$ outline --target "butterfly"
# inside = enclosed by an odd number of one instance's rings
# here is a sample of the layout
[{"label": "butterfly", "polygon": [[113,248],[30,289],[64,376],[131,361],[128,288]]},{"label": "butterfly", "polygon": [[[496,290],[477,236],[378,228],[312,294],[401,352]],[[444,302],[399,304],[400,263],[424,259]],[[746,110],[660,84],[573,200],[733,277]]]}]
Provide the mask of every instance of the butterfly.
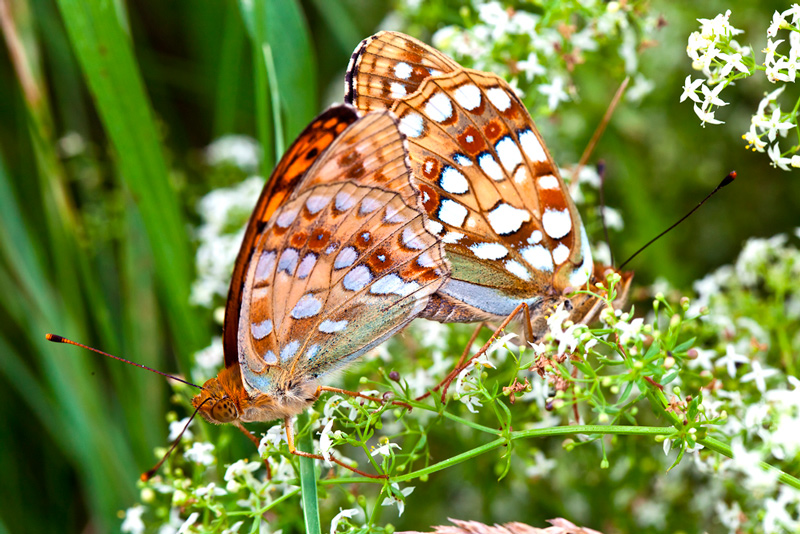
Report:
[{"label": "butterfly", "polygon": [[[576,207],[530,115],[511,87],[499,75],[464,68],[441,52],[409,36],[394,32],[381,32],[361,42],[352,55],[345,78],[345,101],[364,112],[389,108],[399,118],[401,131],[407,135],[414,187],[421,194],[427,228],[445,244],[446,256],[452,268],[450,277],[431,298],[421,317],[446,322],[467,322],[504,319],[523,303],[531,310],[526,332],[531,341],[539,339],[546,330],[545,316],[560,304],[568,307],[572,322],[589,323],[604,306],[597,297],[583,293],[570,297],[566,295],[593,282],[605,268],[594,264],[587,234]],[[633,275],[623,272],[620,295],[623,300]]]},{"label": "butterfly", "polygon": [[419,196],[411,186],[405,137],[399,130],[399,123],[388,110],[360,115],[352,106],[336,105],[319,116],[304,130],[282,158],[262,192],[251,217],[235,265],[226,308],[223,339],[225,366],[216,377],[207,381],[192,402],[204,419],[216,424],[284,420],[290,452],[321,460],[321,456],[295,450],[290,419],[308,408],[323,391],[343,391],[320,385],[323,379],[406,326],[427,307],[430,297],[440,289],[450,273],[442,242],[425,228]]}]

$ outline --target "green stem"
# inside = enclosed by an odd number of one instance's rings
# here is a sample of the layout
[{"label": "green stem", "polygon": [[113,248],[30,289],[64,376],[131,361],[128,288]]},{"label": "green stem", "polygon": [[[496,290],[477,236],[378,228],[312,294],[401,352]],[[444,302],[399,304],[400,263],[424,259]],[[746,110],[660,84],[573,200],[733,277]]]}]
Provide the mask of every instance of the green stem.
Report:
[{"label": "green stem", "polygon": [[[316,471],[315,466],[315,460],[310,458],[299,457],[300,471],[300,482],[303,505],[303,510],[305,521],[305,532],[308,534],[321,534],[321,527],[319,515]],[[300,451],[309,452],[313,452],[313,440],[310,432],[306,432],[297,438],[297,446]],[[307,411],[297,416],[297,422],[298,428],[305,428],[309,423],[309,417]]]}]

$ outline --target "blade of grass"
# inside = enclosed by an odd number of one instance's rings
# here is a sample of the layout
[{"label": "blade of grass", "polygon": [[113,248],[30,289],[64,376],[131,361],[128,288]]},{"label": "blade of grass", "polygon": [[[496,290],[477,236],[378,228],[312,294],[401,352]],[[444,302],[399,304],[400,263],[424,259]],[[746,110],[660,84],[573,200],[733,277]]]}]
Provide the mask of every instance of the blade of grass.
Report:
[{"label": "blade of grass", "polygon": [[297,0],[258,0],[250,1],[240,0],[242,15],[251,37],[261,51],[266,44],[274,51],[281,51],[274,55],[275,67],[281,102],[281,113],[274,111],[274,115],[285,117],[287,139],[294,139],[316,114],[318,106],[317,70],[309,32],[300,4]]},{"label": "blade of grass", "polygon": [[116,152],[118,169],[135,199],[148,235],[154,258],[156,276],[160,283],[167,310],[167,317],[172,328],[180,362],[186,370],[189,366],[189,356],[207,336],[201,332],[193,310],[189,305],[190,284],[192,277],[192,261],[183,217],[176,195],[170,184],[168,169],[158,142],[160,138],[142,80],[134,59],[129,40],[121,25],[113,2],[109,0],[57,0],[72,45],[76,52],[102,122]]},{"label": "blade of grass", "polygon": [[[305,532],[308,534],[321,534],[321,527],[319,513],[317,478],[315,466],[315,460],[310,458],[300,457],[300,480],[303,505],[303,510],[305,521]],[[298,440],[298,449],[302,451],[312,453],[313,451],[313,440],[310,431],[301,435]],[[305,428],[309,423],[309,416],[307,412],[304,412],[297,417],[297,422],[298,428]]]}]

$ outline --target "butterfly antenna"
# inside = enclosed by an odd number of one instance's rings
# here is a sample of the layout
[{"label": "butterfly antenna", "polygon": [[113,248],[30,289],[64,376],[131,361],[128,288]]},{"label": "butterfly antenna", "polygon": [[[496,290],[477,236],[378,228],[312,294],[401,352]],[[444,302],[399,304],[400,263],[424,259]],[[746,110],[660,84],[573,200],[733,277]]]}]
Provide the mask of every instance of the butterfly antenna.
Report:
[{"label": "butterfly antenna", "polygon": [[627,259],[618,269],[620,271],[632,260],[640,253],[657,240],[670,231],[690,216],[721,189],[734,181],[737,176],[736,171],[731,171],[719,184],[714,190],[710,193],[690,211],[675,223],[648,242]]},{"label": "butterfly antenna", "polygon": [[167,378],[183,383],[201,390],[203,389],[203,387],[190,382],[178,377],[162,372],[139,363],[135,362],[107,353],[86,345],[84,345],[58,335],[48,333],[46,335],[46,339],[51,342],[68,344],[80,347],[108,357],[161,375]]},{"label": "butterfly antenna", "polygon": [[622,97],[630,81],[630,76],[627,76],[621,83],[607,109],[600,123],[596,129],[590,141],[586,147],[578,163],[574,169],[570,177],[570,194],[573,196],[577,188],[579,173],[585,165],[599,140],[606,128],[614,111]]},{"label": "butterfly antenna", "polygon": [[183,435],[187,430],[192,421],[195,417],[202,406],[208,401],[213,398],[208,397],[196,407],[192,415],[175,440],[170,448],[157,464],[149,470],[141,474],[140,479],[144,482],[148,481],[159,469],[175,449],[179,443]]},{"label": "butterfly antenna", "polygon": [[606,175],[605,171],[606,167],[604,161],[601,160],[597,165],[597,171],[600,178],[599,191],[600,217],[606,243],[610,252],[610,265],[614,265],[613,250],[610,244],[610,239],[605,217],[604,185]]}]

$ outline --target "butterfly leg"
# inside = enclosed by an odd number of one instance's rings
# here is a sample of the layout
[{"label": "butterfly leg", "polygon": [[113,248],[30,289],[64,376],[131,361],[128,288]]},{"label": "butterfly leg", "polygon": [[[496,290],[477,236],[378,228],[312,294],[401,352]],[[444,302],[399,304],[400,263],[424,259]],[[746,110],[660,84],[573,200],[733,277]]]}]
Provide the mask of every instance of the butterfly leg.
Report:
[{"label": "butterfly leg", "polygon": [[[293,422],[291,417],[286,417],[284,420],[285,429],[289,451],[292,454],[307,458],[326,461],[326,458],[320,455],[297,450],[294,443],[293,426]],[[330,456],[330,460],[338,465],[365,477],[376,479],[388,478],[386,475],[376,475],[364,472],[341,461],[331,454]]]},{"label": "butterfly leg", "polygon": [[[322,391],[337,393],[357,398],[361,398],[381,404],[383,404],[384,400],[379,398],[362,394],[357,392],[326,386],[319,386],[316,393],[317,397]],[[392,405],[400,406],[406,408],[409,412],[413,408],[408,404],[401,401],[391,401]]]},{"label": "butterfly leg", "polygon": [[523,302],[516,307],[497,328],[492,335],[487,341],[469,360],[462,364],[456,366],[433,391],[436,391],[442,387],[441,402],[445,402],[447,391],[452,381],[456,379],[461,372],[469,366],[471,362],[485,353],[496,339],[499,338],[501,333],[512,320],[522,311],[525,317],[524,322],[528,325],[526,329],[530,329],[530,321],[529,310],[527,304]]},{"label": "butterfly leg", "polygon": [[[242,425],[242,423],[237,420],[232,423],[238,429],[255,445],[257,450],[260,445],[260,441],[252,432]],[[266,467],[267,475],[267,479],[270,480],[272,475],[270,466],[268,460],[264,457],[263,461]]]}]

